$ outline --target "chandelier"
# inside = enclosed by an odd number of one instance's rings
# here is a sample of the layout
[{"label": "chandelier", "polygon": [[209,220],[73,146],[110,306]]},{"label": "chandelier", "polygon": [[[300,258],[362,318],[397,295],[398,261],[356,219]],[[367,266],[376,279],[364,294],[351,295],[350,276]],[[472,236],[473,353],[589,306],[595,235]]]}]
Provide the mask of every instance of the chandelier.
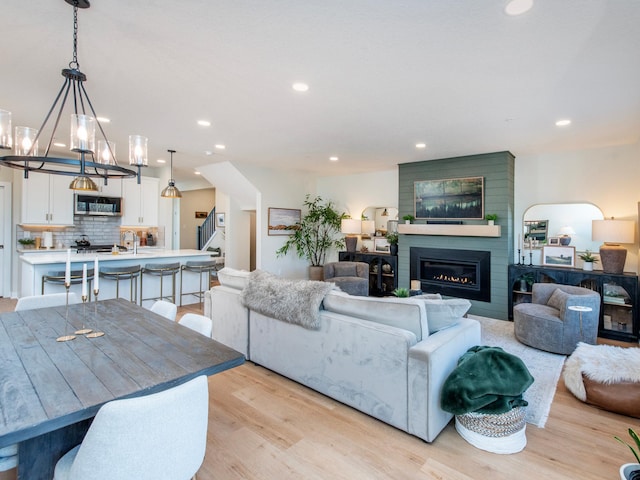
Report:
[{"label": "chandelier", "polygon": [[[140,184],[140,168],[148,165],[147,152],[147,138],[139,135],[129,135],[129,164],[131,168],[125,168],[117,163],[115,153],[115,143],[108,140],[84,86],[87,76],[80,71],[77,56],[78,8],[90,8],[89,0],[64,0],[73,7],[73,56],[68,68],[62,69],[63,84],[39,129],[17,126],[13,133],[11,123],[11,112],[0,110],[0,149],[13,149],[14,154],[0,157],[0,166],[24,170],[24,178],[28,178],[29,172],[74,176],[69,188],[76,190],[96,191],[98,189],[92,178],[102,178],[106,186],[108,179],[136,178]],[[56,132],[68,100],[72,110],[70,130],[70,151],[77,153],[77,158],[60,158],[50,155]],[[39,152],[38,145],[42,133],[55,111],[54,122],[52,132],[42,156]],[[96,142],[96,129],[102,137]]]}]

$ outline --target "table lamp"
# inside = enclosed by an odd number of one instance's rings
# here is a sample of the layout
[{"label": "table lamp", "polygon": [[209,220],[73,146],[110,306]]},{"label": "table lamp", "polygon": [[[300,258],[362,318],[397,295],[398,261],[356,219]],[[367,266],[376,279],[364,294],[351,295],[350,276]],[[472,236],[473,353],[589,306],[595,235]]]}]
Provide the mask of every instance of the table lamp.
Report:
[{"label": "table lamp", "polygon": [[617,220],[613,219],[596,220],[592,220],[592,239],[595,241],[603,241],[604,243],[599,250],[601,260],[604,273],[615,274],[619,274],[623,273],[627,250],[619,244],[630,244],[634,243],[635,237],[634,232],[635,222],[631,220]]},{"label": "table lamp", "polygon": [[375,221],[373,220],[362,220],[361,225],[361,233],[364,235],[371,235],[375,233]]},{"label": "table lamp", "polygon": [[346,252],[355,252],[358,238],[357,239],[357,235],[361,234],[362,228],[362,224],[361,220],[347,218],[341,220],[341,232],[345,234]]}]

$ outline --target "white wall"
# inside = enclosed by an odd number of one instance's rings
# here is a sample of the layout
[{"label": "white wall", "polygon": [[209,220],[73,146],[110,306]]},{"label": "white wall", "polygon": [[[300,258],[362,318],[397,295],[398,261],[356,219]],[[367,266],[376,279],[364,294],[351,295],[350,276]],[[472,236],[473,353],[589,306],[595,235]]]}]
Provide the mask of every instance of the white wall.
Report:
[{"label": "white wall", "polygon": [[[599,207],[606,218],[638,221],[638,202],[640,198],[640,144],[567,152],[559,152],[530,156],[515,156],[515,232],[522,232],[522,218],[525,210],[535,203],[549,203],[585,202],[592,203]],[[636,244],[627,246],[628,253],[624,271],[638,272],[638,234],[636,234]]]}]

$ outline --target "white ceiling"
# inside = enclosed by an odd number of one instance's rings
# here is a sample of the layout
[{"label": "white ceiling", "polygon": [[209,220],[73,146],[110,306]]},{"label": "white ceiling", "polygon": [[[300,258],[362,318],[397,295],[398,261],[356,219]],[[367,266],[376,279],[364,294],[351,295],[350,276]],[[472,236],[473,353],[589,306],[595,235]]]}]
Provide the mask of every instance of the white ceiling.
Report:
[{"label": "white ceiling", "polygon": [[[113,120],[106,127],[107,137],[117,143],[117,157],[126,164],[127,136],[134,133],[149,136],[150,162],[167,157],[166,149],[175,149],[174,164],[177,180],[191,176],[194,167],[221,161],[243,162],[331,175],[386,169],[400,163],[503,150],[519,155],[635,143],[640,135],[640,2],[636,0],[536,0],[530,12],[515,18],[504,14],[505,0],[145,0],[91,0],[91,8],[79,11],[79,64],[88,79],[86,86],[97,113]],[[13,111],[13,125],[39,126],[62,83],[61,68],[66,68],[72,53],[72,8],[63,0],[2,0],[2,73],[0,77],[0,108]],[[304,95],[293,91],[290,85],[298,80],[311,85]],[[216,143],[226,144],[226,151],[205,155]],[[561,118],[571,118],[571,127],[559,128],[553,124]],[[198,127],[197,119],[211,120],[211,127]],[[415,150],[416,142],[426,142],[426,150]],[[332,154],[341,158],[337,163],[327,160]]]}]

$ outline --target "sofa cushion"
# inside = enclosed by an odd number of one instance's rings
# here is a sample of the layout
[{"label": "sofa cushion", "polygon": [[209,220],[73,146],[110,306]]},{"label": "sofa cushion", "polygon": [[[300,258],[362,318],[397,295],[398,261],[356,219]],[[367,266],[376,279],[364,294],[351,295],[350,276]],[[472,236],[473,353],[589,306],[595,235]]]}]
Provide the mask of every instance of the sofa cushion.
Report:
[{"label": "sofa cushion", "polygon": [[560,289],[556,289],[552,294],[548,301],[547,300],[547,305],[552,307],[560,311],[566,304],[568,298],[569,298],[570,294],[565,292]]},{"label": "sofa cushion", "polygon": [[425,304],[429,333],[434,333],[452,325],[465,315],[471,306],[471,303],[468,299],[427,299],[423,300]]},{"label": "sofa cushion", "polygon": [[323,303],[325,310],[403,329],[414,333],[418,342],[428,337],[427,318],[423,301],[407,298],[385,297],[370,297],[352,296],[343,292],[331,291],[325,297]]},{"label": "sofa cushion", "polygon": [[226,267],[217,272],[218,279],[222,285],[241,290],[245,288],[247,284],[250,272],[243,270],[239,270],[227,267]]}]

